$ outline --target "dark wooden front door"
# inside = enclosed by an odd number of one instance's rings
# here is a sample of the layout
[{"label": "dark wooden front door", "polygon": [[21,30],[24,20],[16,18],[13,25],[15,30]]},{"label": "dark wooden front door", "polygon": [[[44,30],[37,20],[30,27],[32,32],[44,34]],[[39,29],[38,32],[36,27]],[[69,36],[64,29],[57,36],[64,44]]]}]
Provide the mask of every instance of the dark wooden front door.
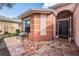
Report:
[{"label": "dark wooden front door", "polygon": [[69,25],[69,21],[67,20],[63,20],[59,21],[59,38],[68,38],[68,37],[69,31],[68,33]]}]

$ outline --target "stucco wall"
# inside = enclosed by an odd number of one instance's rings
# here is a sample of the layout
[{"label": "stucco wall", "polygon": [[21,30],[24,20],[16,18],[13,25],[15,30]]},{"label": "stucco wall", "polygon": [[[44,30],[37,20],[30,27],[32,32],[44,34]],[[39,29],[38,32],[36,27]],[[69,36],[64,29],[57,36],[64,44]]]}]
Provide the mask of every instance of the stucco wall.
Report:
[{"label": "stucco wall", "polygon": [[[52,13],[50,14],[43,14],[37,13],[39,14],[33,14],[25,18],[29,18],[28,17],[30,18],[30,23],[31,21],[30,26],[30,38],[29,36],[30,40],[37,41],[48,40],[52,40],[55,34],[55,17]],[[46,15],[46,35],[41,35],[41,15]],[[24,33],[24,28],[22,24],[22,29]],[[23,20],[24,22],[24,19]],[[23,23],[23,22],[22,21],[22,23]]]},{"label": "stucco wall", "polygon": [[[74,4],[67,5],[59,8],[55,9],[56,15],[60,12],[62,11],[68,10],[71,11],[73,13],[73,35],[75,36],[73,37],[78,47],[79,46],[79,26],[78,26],[79,25],[79,4],[76,5],[76,3],[73,3]],[[75,7],[76,7],[76,8]],[[75,9],[74,9],[75,8]]]},{"label": "stucco wall", "polygon": [[[31,19],[31,32],[33,35],[32,34],[33,39],[32,37],[31,40],[39,41],[42,40],[52,40],[53,38],[53,30],[54,32],[53,28],[54,24],[53,26],[54,23],[53,20],[55,16],[52,15],[54,14],[47,14],[49,15],[45,14],[42,15],[46,15],[46,31],[46,35],[42,35],[40,34],[41,32],[40,33],[41,26],[41,22],[40,24],[41,20],[40,22],[41,16],[41,14],[34,14],[33,16],[35,17]],[[34,34],[34,37],[33,36]]]},{"label": "stucco wall", "polygon": [[74,18],[73,16],[74,20],[74,30],[75,30],[74,34],[75,38],[75,43],[76,41],[78,48],[79,46],[79,5],[78,3],[76,9],[74,13]]},{"label": "stucco wall", "polygon": [[[19,24],[18,23],[6,22],[5,21],[0,21],[0,31],[2,31],[2,32],[0,32],[0,34],[4,34],[4,31],[8,31],[9,33],[16,33],[16,29],[20,29]],[[5,27],[7,27],[5,28]],[[7,29],[6,29],[7,28]]]},{"label": "stucco wall", "polygon": [[74,3],[68,5],[55,9],[56,13],[56,15],[60,12],[66,10],[70,10],[72,13],[76,4]]}]

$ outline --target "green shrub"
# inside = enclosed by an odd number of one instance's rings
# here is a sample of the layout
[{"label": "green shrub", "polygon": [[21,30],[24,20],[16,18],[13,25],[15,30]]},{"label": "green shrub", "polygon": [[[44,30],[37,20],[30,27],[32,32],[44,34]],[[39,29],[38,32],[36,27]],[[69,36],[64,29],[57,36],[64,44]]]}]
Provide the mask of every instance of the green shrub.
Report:
[{"label": "green shrub", "polygon": [[5,37],[3,38],[11,37],[19,35],[20,31],[21,33],[20,29],[16,29],[16,33],[14,33],[4,32],[4,35],[1,35]]},{"label": "green shrub", "polygon": [[7,34],[2,35],[6,38],[9,37],[17,36],[16,35],[16,33],[9,33]]},{"label": "green shrub", "polygon": [[20,29],[16,29],[16,35],[19,35],[20,31]]}]

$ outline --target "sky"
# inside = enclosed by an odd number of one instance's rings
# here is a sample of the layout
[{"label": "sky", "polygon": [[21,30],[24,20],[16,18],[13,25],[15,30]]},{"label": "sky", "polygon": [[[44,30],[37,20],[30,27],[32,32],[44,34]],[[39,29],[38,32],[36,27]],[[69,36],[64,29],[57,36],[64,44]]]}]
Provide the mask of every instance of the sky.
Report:
[{"label": "sky", "polygon": [[0,10],[0,16],[4,16],[12,18],[16,18],[24,12],[29,9],[38,9],[42,8],[43,4],[44,3],[18,3],[14,5],[13,8],[10,8],[4,7],[1,9]]}]

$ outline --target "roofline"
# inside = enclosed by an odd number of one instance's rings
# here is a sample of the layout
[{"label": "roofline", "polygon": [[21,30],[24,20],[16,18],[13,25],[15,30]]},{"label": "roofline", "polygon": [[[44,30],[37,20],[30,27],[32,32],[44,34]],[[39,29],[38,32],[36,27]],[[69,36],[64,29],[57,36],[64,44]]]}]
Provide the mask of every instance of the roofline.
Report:
[{"label": "roofline", "polygon": [[28,9],[28,10],[24,12],[16,18],[19,18],[20,20],[21,16],[25,15],[25,14],[30,12],[31,10],[32,9]]},{"label": "roofline", "polygon": [[[54,11],[55,10],[49,9],[45,8],[47,9],[43,8],[45,9],[30,9],[26,11],[22,14],[19,16],[18,17],[19,19],[23,16],[30,13],[30,12],[35,11],[41,11],[39,12],[44,13],[42,11],[51,13],[52,11],[55,16]],[[29,15],[28,14],[28,16],[29,16]]]},{"label": "roofline", "polygon": [[60,3],[56,4],[47,8],[52,9],[57,9],[55,8],[63,7],[67,5],[71,4],[73,3]]},{"label": "roofline", "polygon": [[12,18],[9,18],[4,16],[0,16],[0,21],[10,22],[21,23],[20,19],[14,18],[16,19]]},{"label": "roofline", "polygon": [[0,20],[1,21],[9,22],[16,23],[22,23],[20,22],[12,21],[4,20]]}]

